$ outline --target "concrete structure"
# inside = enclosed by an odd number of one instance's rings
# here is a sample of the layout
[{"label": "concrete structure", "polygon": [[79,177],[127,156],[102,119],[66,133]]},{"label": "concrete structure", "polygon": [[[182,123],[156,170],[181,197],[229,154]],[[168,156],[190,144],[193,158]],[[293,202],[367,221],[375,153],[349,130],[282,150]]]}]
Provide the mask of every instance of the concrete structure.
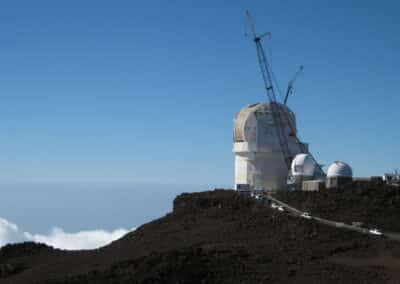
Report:
[{"label": "concrete structure", "polygon": [[355,182],[362,183],[382,183],[384,181],[382,177],[380,176],[372,176],[368,177],[353,177],[353,179],[351,179]]},{"label": "concrete structure", "polygon": [[[247,184],[253,189],[279,190],[287,187],[288,168],[283,156],[281,147],[272,115],[269,103],[257,103],[243,108],[236,116],[234,122],[234,145],[233,150],[235,154],[235,186],[240,185]],[[301,149],[307,146],[304,144],[300,145],[296,136],[297,134],[292,132],[292,130],[297,131],[294,113],[285,105],[279,103],[279,113],[283,121],[282,129],[286,135],[290,152],[294,155],[301,153]]]},{"label": "concrete structure", "polygon": [[334,161],[329,167],[327,172],[326,187],[329,188],[333,188],[341,186],[349,183],[352,182],[353,176],[352,168],[347,164],[341,161]]},{"label": "concrete structure", "polygon": [[305,191],[318,191],[324,188],[325,188],[325,181],[323,180],[310,180],[306,181],[303,181],[302,184],[302,190]]}]

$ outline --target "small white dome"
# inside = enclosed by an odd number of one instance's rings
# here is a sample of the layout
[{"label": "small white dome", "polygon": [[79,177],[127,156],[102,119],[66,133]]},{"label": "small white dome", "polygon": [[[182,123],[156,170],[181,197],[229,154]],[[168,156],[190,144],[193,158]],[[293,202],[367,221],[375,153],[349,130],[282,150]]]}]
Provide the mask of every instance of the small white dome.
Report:
[{"label": "small white dome", "polygon": [[327,177],[352,177],[353,175],[352,168],[347,164],[343,162],[339,161],[334,161],[329,167],[327,173]]},{"label": "small white dome", "polygon": [[311,155],[307,154],[300,154],[296,155],[291,164],[291,170],[292,176],[314,176],[317,164],[316,162]]}]

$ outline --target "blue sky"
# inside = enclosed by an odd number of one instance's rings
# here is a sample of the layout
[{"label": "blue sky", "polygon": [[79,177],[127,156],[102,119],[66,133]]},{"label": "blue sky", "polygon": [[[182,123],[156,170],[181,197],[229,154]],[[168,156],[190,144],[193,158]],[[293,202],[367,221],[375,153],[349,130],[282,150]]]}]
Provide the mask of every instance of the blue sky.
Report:
[{"label": "blue sky", "polygon": [[251,9],[258,31],[272,31],[272,40],[264,42],[282,90],[300,65],[304,65],[304,72],[296,82],[294,94],[288,104],[296,112],[300,136],[307,141],[319,162],[327,164],[335,160],[349,161],[357,176],[378,175],[399,166],[399,111],[400,21],[398,14],[400,4],[396,1],[301,1],[9,1],[0,4],[0,184],[55,183],[87,182],[213,185],[230,186],[233,182],[232,121],[235,113],[246,104],[266,100],[252,42],[244,37],[245,25],[244,10]]}]

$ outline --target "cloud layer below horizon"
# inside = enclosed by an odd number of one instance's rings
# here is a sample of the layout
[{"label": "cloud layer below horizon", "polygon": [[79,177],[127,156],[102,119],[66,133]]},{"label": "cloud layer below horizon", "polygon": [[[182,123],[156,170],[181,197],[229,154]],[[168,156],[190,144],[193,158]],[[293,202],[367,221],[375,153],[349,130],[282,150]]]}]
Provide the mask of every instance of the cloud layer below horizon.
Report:
[{"label": "cloud layer below horizon", "polygon": [[49,234],[45,235],[26,232],[21,231],[16,224],[14,224],[3,218],[0,218],[0,248],[5,245],[20,242],[29,241],[46,244],[55,248],[70,250],[95,249],[106,245],[135,229],[129,230],[122,228],[111,231],[99,230],[82,231],[74,233],[70,233],[66,232],[61,228],[56,227],[51,230]]}]

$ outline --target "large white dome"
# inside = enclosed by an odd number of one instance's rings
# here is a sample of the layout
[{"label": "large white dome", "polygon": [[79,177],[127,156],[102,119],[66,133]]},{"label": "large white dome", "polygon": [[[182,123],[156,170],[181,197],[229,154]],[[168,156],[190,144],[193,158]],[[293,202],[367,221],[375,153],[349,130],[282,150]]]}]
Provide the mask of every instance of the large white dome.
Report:
[{"label": "large white dome", "polygon": [[353,175],[352,168],[347,164],[341,161],[334,161],[329,167],[327,172],[327,176],[328,178],[333,177],[352,177]]},{"label": "large white dome", "polygon": [[297,139],[297,135],[294,113],[285,105],[279,103],[275,105],[268,103],[257,103],[243,108],[236,116],[234,122],[234,141],[233,150],[235,154],[235,186],[249,185],[250,188],[262,188],[270,190],[286,189],[289,170],[286,163],[278,133],[277,124],[280,121],[275,121],[272,111],[277,110],[282,120],[281,123],[283,134],[287,140],[290,156],[303,152],[301,148],[307,148]]},{"label": "large white dome", "polygon": [[314,176],[317,165],[316,161],[315,161],[311,155],[302,153],[303,154],[300,154],[296,155],[291,164],[291,172],[292,176],[306,176],[310,177]]}]

